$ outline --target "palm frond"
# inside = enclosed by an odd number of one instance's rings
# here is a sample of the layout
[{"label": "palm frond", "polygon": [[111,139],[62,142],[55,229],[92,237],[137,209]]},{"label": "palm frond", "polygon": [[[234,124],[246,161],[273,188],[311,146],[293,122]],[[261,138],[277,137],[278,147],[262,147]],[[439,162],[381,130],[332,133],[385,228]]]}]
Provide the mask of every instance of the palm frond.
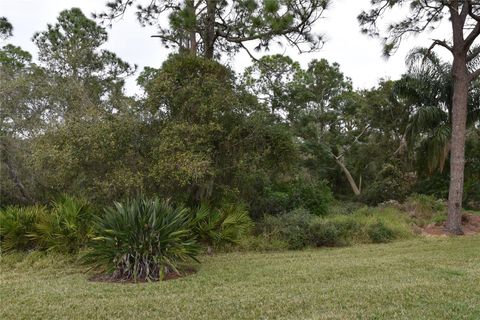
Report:
[{"label": "palm frond", "polygon": [[113,274],[114,277],[129,280],[143,279],[148,281],[162,279],[167,274],[173,272],[179,273],[178,263],[191,259],[195,260],[200,249],[190,228],[190,217],[187,210],[182,207],[175,207],[168,202],[157,199],[145,199],[141,198],[123,203],[115,203],[114,207],[105,209],[105,214],[95,220],[95,228],[97,235],[89,245],[90,250],[83,256],[84,261]]},{"label": "palm frond", "polygon": [[192,221],[192,227],[194,231],[198,236],[200,241],[210,246],[220,246],[229,243],[236,243],[253,228],[253,223],[248,213],[243,207],[236,205],[226,205],[219,209],[212,209],[202,204],[195,212]]},{"label": "palm frond", "polygon": [[47,211],[44,206],[32,206],[30,207],[7,207],[1,210],[0,211],[0,242],[2,251],[20,250],[23,251],[33,249],[37,247],[37,242],[30,235],[35,232],[36,226],[40,217],[44,215]]}]

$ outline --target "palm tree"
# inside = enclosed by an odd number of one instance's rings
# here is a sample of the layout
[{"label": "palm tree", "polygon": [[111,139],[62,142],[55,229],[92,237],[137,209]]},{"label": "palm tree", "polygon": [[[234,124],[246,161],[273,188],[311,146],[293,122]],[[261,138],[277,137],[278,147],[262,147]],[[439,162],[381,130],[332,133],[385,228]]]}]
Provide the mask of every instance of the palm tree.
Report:
[{"label": "palm tree", "polygon": [[[450,152],[451,129],[453,90],[453,83],[450,64],[442,61],[436,54],[426,49],[420,48],[411,52],[407,59],[408,71],[396,84],[395,88],[396,94],[402,97],[406,103],[411,106],[412,112],[405,133],[405,141],[410,152],[415,152],[418,156],[427,159],[427,167],[430,174],[437,170],[442,172]],[[474,124],[479,121],[480,107],[480,84],[477,80],[470,89],[468,108],[467,130],[474,128]]]}]

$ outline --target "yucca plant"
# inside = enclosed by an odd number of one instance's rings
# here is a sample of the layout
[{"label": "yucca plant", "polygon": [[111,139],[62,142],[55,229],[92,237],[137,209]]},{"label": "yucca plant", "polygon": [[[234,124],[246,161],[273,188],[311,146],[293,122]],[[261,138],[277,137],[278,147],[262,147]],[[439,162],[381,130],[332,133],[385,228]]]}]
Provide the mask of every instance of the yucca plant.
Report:
[{"label": "yucca plant", "polygon": [[112,274],[112,278],[119,280],[150,281],[161,280],[167,275],[173,273],[179,274],[179,264],[192,259],[196,261],[196,257],[199,252],[199,247],[190,227],[190,218],[186,209],[179,207],[174,207],[167,201],[162,201],[158,199],[135,199],[124,204],[115,202],[114,207],[106,209],[104,215],[96,219],[95,224],[96,237],[90,243],[89,250],[84,257],[85,261],[96,267]]},{"label": "yucca plant", "polygon": [[61,198],[53,202],[51,210],[40,215],[31,236],[39,245],[41,249],[49,251],[55,251],[67,253],[74,253],[79,251],[93,235],[92,230],[92,211],[87,201],[85,200],[63,195]]},{"label": "yucca plant", "polygon": [[236,244],[244,234],[245,235],[251,231],[253,227],[253,222],[249,216],[247,211],[242,207],[237,205],[228,205],[221,207],[223,208],[213,210],[205,205],[201,205],[195,212],[192,221],[192,228],[197,235],[200,241],[208,246],[208,251],[211,252],[212,248],[231,243]]},{"label": "yucca plant", "polygon": [[30,250],[36,248],[37,244],[32,235],[35,231],[36,224],[38,223],[40,217],[47,213],[46,207],[40,206],[31,206],[29,207],[8,207],[0,211],[0,242],[2,251],[21,250],[21,251]]}]

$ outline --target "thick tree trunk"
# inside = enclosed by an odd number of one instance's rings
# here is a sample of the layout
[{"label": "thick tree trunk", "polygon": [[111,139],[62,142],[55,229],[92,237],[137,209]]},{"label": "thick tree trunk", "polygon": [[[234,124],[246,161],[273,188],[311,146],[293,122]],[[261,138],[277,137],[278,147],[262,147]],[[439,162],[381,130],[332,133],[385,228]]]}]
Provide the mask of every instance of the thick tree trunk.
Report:
[{"label": "thick tree trunk", "polygon": [[207,11],[204,39],[205,52],[204,54],[205,58],[210,59],[214,59],[214,53],[215,31],[215,24],[216,4],[217,0],[207,0]]},{"label": "thick tree trunk", "polygon": [[357,185],[354,179],[349,171],[341,160],[335,157],[335,160],[342,170],[347,178],[352,190],[356,196],[359,196],[361,194],[361,190],[360,189]]},{"label": "thick tree trunk", "polygon": [[450,182],[448,204],[448,215],[446,225],[446,230],[452,234],[463,234],[461,222],[462,210],[463,187],[464,181],[465,153],[466,125],[467,117],[467,111],[469,84],[470,80],[466,66],[466,59],[464,54],[457,54],[454,58],[453,67],[454,90],[453,99],[452,122],[451,154],[450,159]]}]

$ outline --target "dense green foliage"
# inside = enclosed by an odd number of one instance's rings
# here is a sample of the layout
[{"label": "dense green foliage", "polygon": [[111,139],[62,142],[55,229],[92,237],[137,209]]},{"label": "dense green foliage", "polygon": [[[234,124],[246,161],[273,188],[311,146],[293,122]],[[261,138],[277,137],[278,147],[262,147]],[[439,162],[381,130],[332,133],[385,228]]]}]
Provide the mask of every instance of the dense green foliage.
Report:
[{"label": "dense green foliage", "polygon": [[84,200],[74,198],[67,196],[63,196],[48,206],[10,207],[0,210],[0,230],[1,248],[6,251],[15,250],[20,250],[24,251],[33,249],[62,252],[63,253],[75,253],[79,251],[92,236],[92,225],[93,211],[89,204]]},{"label": "dense green foliage", "polygon": [[276,216],[267,216],[257,226],[259,237],[285,241],[290,249],[300,249],[309,246],[342,246],[349,245],[353,243],[380,243],[389,242],[396,239],[407,239],[413,235],[410,224],[411,220],[408,216],[393,208],[372,209],[366,207],[349,214],[340,214],[330,215],[323,217],[318,217],[303,211],[298,211]]},{"label": "dense green foliage", "polygon": [[37,224],[35,226],[35,231],[29,235],[38,245],[39,249],[48,250],[52,250],[67,253],[74,253],[81,249],[93,235],[92,228],[92,224],[93,212],[88,203],[84,200],[72,198],[67,196],[64,196],[52,204],[51,210],[39,215]]},{"label": "dense green foliage", "polygon": [[[441,233],[477,233],[480,204],[480,97],[479,62],[480,47],[453,49],[461,39],[461,32],[451,47],[454,56],[464,49],[468,78],[464,84],[463,101],[458,102],[458,60],[450,64],[431,52],[436,44],[449,48],[447,41],[436,40],[433,47],[414,49],[407,60],[407,71],[397,80],[382,80],[372,89],[356,89],[339,64],[318,58],[302,65],[288,56],[273,54],[256,59],[246,44],[254,44],[257,52],[283,42],[301,51],[320,49],[323,40],[312,31],[330,0],[155,0],[149,1],[115,0],[106,2],[107,11],[88,18],[78,7],[62,11],[55,22],[32,36],[38,56],[5,42],[14,33],[12,23],[0,16],[0,299],[0,318],[176,318],[180,319],[325,318],[412,318],[480,318],[478,303],[478,237],[434,239],[426,235]],[[124,81],[138,69],[105,48],[109,35],[103,23],[113,23],[132,7],[136,7],[136,17],[142,25],[156,25],[164,46],[176,48],[158,68],[144,67],[136,79],[139,91],[133,96],[127,95]],[[385,55],[396,49],[405,33],[424,31],[419,24],[425,19],[425,26],[444,17],[443,7],[458,7],[457,2],[385,0],[372,0],[373,10],[360,14],[360,22],[371,35],[378,35],[377,20],[387,9],[410,2],[410,12],[426,13],[413,16],[389,28],[393,40],[385,37]],[[475,24],[468,37],[480,35],[480,5],[463,1],[462,18]],[[253,62],[239,74],[223,58],[232,58],[241,49],[251,56]],[[111,282],[149,282],[175,279],[197,272],[191,278],[141,286],[112,287]],[[464,121],[459,121],[459,104],[466,112]],[[354,245],[358,247],[329,250]]]},{"label": "dense green foliage", "polygon": [[[264,56],[239,74],[213,58],[223,53],[232,53],[242,48],[242,41],[232,41],[232,37],[245,37],[248,32],[236,23],[229,26],[238,36],[224,35],[206,47],[203,37],[195,49],[176,42],[181,50],[169,56],[159,68],[145,67],[136,80],[143,92],[133,98],[125,94],[125,79],[137,69],[102,47],[108,40],[107,30],[76,8],[60,12],[57,22],[34,34],[33,41],[39,52],[37,63],[33,62],[31,53],[7,43],[0,50],[0,93],[3,97],[0,112],[0,235],[2,252],[39,250],[75,254],[88,248],[87,260],[121,280],[157,280],[177,271],[181,264],[196,257],[203,245],[208,253],[221,250],[275,250],[348,245],[356,243],[381,243],[408,238],[419,228],[444,221],[449,175],[444,169],[450,161],[452,92],[451,66],[424,49],[413,51],[408,61],[408,71],[398,80],[382,81],[370,90],[356,90],[338,64],[324,60],[313,60],[304,67],[289,57],[278,55]],[[313,7],[297,8],[293,15],[278,16],[278,12],[305,1],[267,2],[263,7],[254,1],[239,2],[234,11],[253,15],[254,25],[249,36],[262,41],[258,46],[265,49],[274,38],[296,34],[314,46],[319,43],[311,37],[310,23],[318,16],[304,17],[301,10],[322,12],[326,1],[310,2]],[[480,84],[477,80],[470,88],[466,153],[465,205],[471,208],[480,207]],[[210,31],[191,28],[211,21],[201,14],[194,22],[186,1],[183,9],[171,8],[170,27],[161,33],[169,41],[183,39],[193,32],[206,36]],[[14,29],[1,17],[1,37],[6,40]],[[225,14],[225,3],[215,3],[216,21]],[[289,30],[288,26],[298,23],[302,18],[308,22],[302,30]],[[116,13],[125,3],[117,0],[108,7]],[[148,15],[138,17],[145,22],[154,18]],[[149,9],[138,9],[144,15]]]},{"label": "dense green foliage", "polygon": [[112,278],[123,280],[131,280],[135,281],[144,280],[149,281],[162,279],[171,272],[178,273],[179,263],[191,259],[196,260],[196,256],[199,252],[199,247],[195,239],[195,235],[190,228],[190,218],[186,209],[179,207],[175,208],[170,203],[157,199],[149,200],[140,198],[126,203],[116,203],[114,207],[105,210],[105,214],[97,218],[95,224],[95,236],[89,246],[89,250],[84,257],[85,261],[112,274]]},{"label": "dense green foliage", "polygon": [[224,205],[222,208],[213,210],[206,206],[202,206],[195,210],[191,223],[191,227],[194,233],[196,234],[199,241],[210,246],[218,247],[227,244],[236,244],[245,236],[249,234],[253,226],[253,222],[249,216],[248,212],[242,207],[234,205]]},{"label": "dense green foliage", "polygon": [[17,250],[22,251],[34,249],[37,245],[31,236],[36,231],[36,226],[39,220],[39,217],[45,215],[46,208],[41,206],[23,207],[24,208],[10,206],[0,211],[0,236],[1,250],[6,251]]},{"label": "dense green foliage", "polygon": [[[432,55],[422,59],[423,50],[414,52],[409,61],[409,71],[399,81],[385,81],[370,90],[354,90],[350,80],[342,73],[339,64],[313,59],[305,69],[290,58],[279,55],[265,56],[251,66],[240,76],[216,61],[184,53],[171,55],[159,69],[146,67],[137,80],[145,94],[134,98],[124,95],[124,79],[135,69],[111,52],[101,49],[107,38],[107,31],[76,8],[60,13],[58,22],[35,34],[34,41],[39,50],[39,64],[32,63],[30,54],[8,43],[0,51],[2,85],[1,138],[0,187],[2,206],[23,204],[48,203],[63,193],[87,199],[98,207],[142,194],[167,198],[194,208],[204,202],[219,209],[224,203],[242,204],[255,221],[267,214],[282,214],[302,208],[319,217],[327,214],[333,198],[350,199],[373,205],[391,200],[402,201],[414,192],[445,198],[448,192],[448,173],[443,169],[449,162],[448,144],[451,102],[450,66]],[[480,202],[479,135],[478,83],[471,90],[466,166],[465,201],[467,207],[476,208]]]}]

